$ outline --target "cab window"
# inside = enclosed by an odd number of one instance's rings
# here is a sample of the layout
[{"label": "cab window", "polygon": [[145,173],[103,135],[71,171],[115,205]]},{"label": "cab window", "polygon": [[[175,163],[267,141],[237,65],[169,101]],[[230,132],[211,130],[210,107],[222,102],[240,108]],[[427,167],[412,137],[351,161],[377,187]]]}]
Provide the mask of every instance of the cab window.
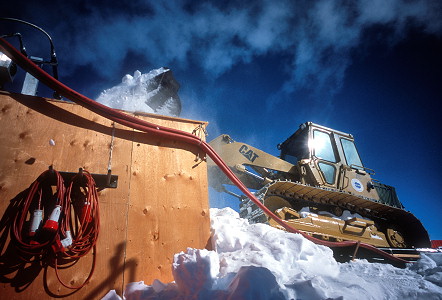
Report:
[{"label": "cab window", "polygon": [[281,145],[279,145],[281,148],[281,158],[293,164],[297,164],[298,161],[309,158],[308,139],[308,131],[306,130],[294,136],[292,136]]},{"label": "cab window", "polygon": [[336,162],[336,157],[334,152],[330,135],[324,132],[316,130],[314,130],[313,133],[313,141],[311,147],[313,148],[313,152],[315,156],[321,159],[326,160],[330,162]]},{"label": "cab window", "polygon": [[321,162],[319,162],[318,165],[324,176],[325,180],[328,184],[334,184],[336,175],[336,170],[334,166],[330,164]]},{"label": "cab window", "polygon": [[353,141],[341,138],[341,142],[345,157],[348,166],[352,166],[359,169],[363,167],[362,162]]}]

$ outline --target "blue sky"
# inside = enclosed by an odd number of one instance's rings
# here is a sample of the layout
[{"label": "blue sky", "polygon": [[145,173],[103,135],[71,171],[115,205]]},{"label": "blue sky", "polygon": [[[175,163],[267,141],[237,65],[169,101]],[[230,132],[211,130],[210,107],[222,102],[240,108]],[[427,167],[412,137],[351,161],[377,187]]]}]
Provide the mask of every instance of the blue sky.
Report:
[{"label": "blue sky", "polygon": [[[138,70],[145,72],[164,66],[171,68],[181,86],[180,95],[183,106],[182,117],[209,121],[209,140],[222,133],[228,133],[236,140],[248,143],[277,156],[276,144],[282,142],[305,121],[310,121],[353,134],[365,165],[376,171],[375,178],[395,187],[403,204],[421,220],[433,239],[442,239],[442,197],[440,192],[442,160],[438,150],[441,145],[441,135],[438,131],[442,104],[442,3],[438,1],[381,0],[361,1],[249,1],[172,1],[132,1],[127,3],[103,1],[17,1],[2,10],[1,16],[20,18],[42,27],[53,37],[59,61],[60,80],[93,99],[103,90],[118,84],[123,76]],[[22,32],[29,55],[48,57],[49,48],[44,36],[22,25],[0,20],[0,33]],[[212,203],[218,205],[229,203],[236,208],[236,200],[220,195]]]}]

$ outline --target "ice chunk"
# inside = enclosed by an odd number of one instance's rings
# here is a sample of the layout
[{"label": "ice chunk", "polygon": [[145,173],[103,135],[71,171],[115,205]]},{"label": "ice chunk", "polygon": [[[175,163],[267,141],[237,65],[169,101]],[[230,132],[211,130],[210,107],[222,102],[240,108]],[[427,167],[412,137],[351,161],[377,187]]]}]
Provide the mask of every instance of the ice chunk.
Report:
[{"label": "ice chunk", "polygon": [[154,113],[172,116],[179,116],[181,109],[181,101],[178,95],[178,91],[180,86],[173,76],[172,71],[166,68],[159,68],[143,75],[139,70],[135,71],[133,76],[128,74],[123,77],[121,83],[109,89],[104,90],[99,96],[96,101],[113,108],[133,112]]}]

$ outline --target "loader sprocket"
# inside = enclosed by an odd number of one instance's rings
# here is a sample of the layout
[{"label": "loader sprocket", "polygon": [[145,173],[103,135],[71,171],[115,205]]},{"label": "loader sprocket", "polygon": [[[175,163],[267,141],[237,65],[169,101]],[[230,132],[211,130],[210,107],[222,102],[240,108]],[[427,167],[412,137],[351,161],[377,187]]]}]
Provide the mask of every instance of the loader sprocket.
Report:
[{"label": "loader sprocket", "polygon": [[401,233],[391,228],[389,228],[388,227],[386,237],[387,235],[387,239],[391,246],[395,248],[406,248],[406,244],[404,239]]}]

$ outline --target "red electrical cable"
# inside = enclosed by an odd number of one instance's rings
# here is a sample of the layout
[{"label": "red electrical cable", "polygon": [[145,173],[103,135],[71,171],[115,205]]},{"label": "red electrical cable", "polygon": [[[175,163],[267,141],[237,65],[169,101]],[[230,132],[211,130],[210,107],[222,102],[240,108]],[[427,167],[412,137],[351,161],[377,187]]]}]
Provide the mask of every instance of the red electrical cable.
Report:
[{"label": "red electrical cable", "polygon": [[68,210],[62,232],[70,231],[72,236],[72,244],[64,254],[67,257],[75,259],[82,257],[95,245],[98,237],[100,220],[99,219],[99,209],[98,196],[94,180],[90,173],[83,169],[82,174],[78,174],[72,178],[71,182],[67,190],[66,197],[71,206]]},{"label": "red electrical cable", "polygon": [[[12,237],[19,254],[24,261],[40,260],[48,256],[51,252],[51,247],[58,235],[58,221],[60,217],[61,207],[65,206],[65,189],[62,177],[56,170],[46,170],[31,184],[26,197],[19,208],[11,227],[12,233]],[[24,225],[29,223],[29,227],[32,227],[33,219],[37,216],[33,213],[37,210],[40,210],[39,219],[36,223],[35,230],[33,233]],[[56,191],[54,195],[51,190],[53,176],[56,178]],[[44,218],[42,212],[46,212]],[[30,211],[33,207],[35,211]]]},{"label": "red electrical cable", "polygon": [[[66,86],[51,76],[28,59],[18,51],[4,39],[0,38],[0,47],[5,54],[13,60],[17,64],[49,87],[61,95],[82,106],[94,112],[111,120],[134,129],[160,136],[194,145],[202,149],[218,166],[235,185],[262,210],[284,228],[290,232],[302,234],[304,237],[317,244],[324,245],[330,247],[344,247],[355,246],[359,243],[353,241],[337,242],[333,242],[321,240],[310,236],[297,230],[282,220],[262,204],[242,183],[210,145],[194,135],[190,133],[157,125],[126,114],[120,111],[110,108],[84,96]],[[391,260],[402,263],[407,263],[407,261],[396,257],[365,243],[360,243],[359,247],[367,249]]]},{"label": "red electrical cable", "polygon": [[[88,283],[94,272],[96,263],[96,243],[98,238],[100,221],[99,216],[99,206],[97,190],[94,179],[89,172],[83,170],[73,177],[67,189],[66,194],[67,205],[64,211],[65,217],[61,225],[61,234],[64,238],[60,243],[60,250],[56,253],[54,265],[56,275],[60,283],[65,287],[71,289],[79,289]],[[83,283],[77,286],[72,286],[65,283],[61,278],[59,272],[59,267],[60,263],[67,264],[71,264],[88,254],[91,249],[93,253],[91,268],[87,277]]]},{"label": "red electrical cable", "polygon": [[[85,170],[73,177],[67,190],[62,177],[59,172],[51,168],[40,175],[31,185],[24,199],[20,202],[11,227],[12,239],[22,261],[31,262],[47,260],[54,268],[59,282],[64,286],[71,289],[79,289],[88,283],[94,272],[96,261],[96,244],[99,232],[99,206],[97,190],[93,177]],[[85,281],[80,286],[71,286],[63,282],[59,274],[59,266],[72,265],[92,250],[93,252],[91,269]],[[51,192],[55,181],[56,193]]]}]

